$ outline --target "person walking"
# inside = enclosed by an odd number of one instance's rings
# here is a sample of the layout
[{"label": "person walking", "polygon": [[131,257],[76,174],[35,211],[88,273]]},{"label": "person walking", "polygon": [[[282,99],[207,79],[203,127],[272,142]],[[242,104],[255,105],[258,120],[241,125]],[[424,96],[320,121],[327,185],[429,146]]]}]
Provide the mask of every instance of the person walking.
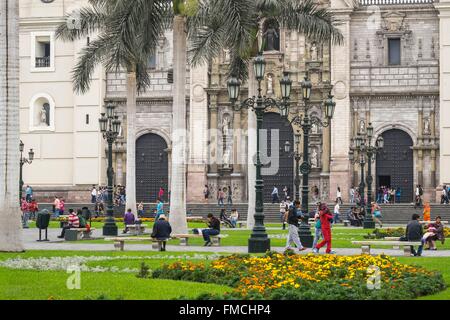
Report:
[{"label": "person walking", "polygon": [[61,198],[59,202],[59,215],[64,215],[65,207],[65,202],[64,198]]},{"label": "person walking", "polygon": [[340,203],[341,204],[343,204],[342,195],[340,187],[338,185],[337,190],[336,197],[336,201]]},{"label": "person walking", "polygon": [[56,197],[55,195],[54,200],[52,210],[55,217],[58,217],[59,215],[59,205],[60,201],[57,195]]},{"label": "person walking", "polygon": [[172,228],[170,224],[167,220],[165,214],[161,214],[158,219],[153,226],[151,237],[157,239],[155,240],[161,241],[161,244],[160,251],[166,251],[166,244],[167,242],[170,238],[172,230]]},{"label": "person walking", "polygon": [[312,247],[315,248],[319,240],[323,237],[322,234],[320,218],[319,211],[320,203],[318,203],[318,205],[316,209],[316,212],[314,217],[314,221],[315,233]]},{"label": "person walking", "polygon": [[375,202],[372,202],[371,205],[371,212],[374,220],[379,224],[380,228],[382,228],[382,223],[381,219],[382,217],[381,213],[381,209],[379,205]]},{"label": "person walking", "polygon": [[219,188],[217,197],[218,203],[219,206],[222,207],[224,206],[224,199],[225,195],[222,189],[220,188]]},{"label": "person walking", "polygon": [[[423,232],[423,228],[419,221],[420,217],[418,214],[414,213],[411,220],[407,225],[405,234],[407,241],[420,241],[422,240]],[[423,244],[421,244],[418,248],[417,253],[415,250],[413,246],[411,246],[411,253],[415,256],[421,256],[423,248]]]},{"label": "person walking", "polygon": [[31,186],[27,185],[26,189],[25,193],[26,191],[26,200],[29,204],[31,202],[33,195],[33,188],[32,190]]},{"label": "person walking", "polygon": [[336,203],[334,207],[334,210],[333,223],[335,223],[335,224],[341,221],[340,216],[340,206],[338,201],[336,201]]},{"label": "person walking", "polygon": [[272,196],[272,204],[276,203],[274,202],[278,203],[281,201],[279,201],[278,188],[275,186],[273,186],[273,190],[271,194]]},{"label": "person walking", "polygon": [[165,191],[163,187],[160,187],[158,194],[158,198],[162,200],[163,200],[164,195]]},{"label": "person walking", "polygon": [[424,204],[423,215],[423,221],[431,222],[431,209],[430,204],[428,201]]},{"label": "person walking", "polygon": [[330,221],[332,221],[333,217],[331,214],[329,209],[326,204],[322,203],[320,206],[319,210],[319,214],[323,239],[322,241],[313,248],[313,252],[315,253],[319,253],[320,248],[321,248],[327,244],[326,253],[331,254],[335,254],[336,252],[331,249],[331,240],[332,242],[331,233],[331,225]]},{"label": "person walking", "polygon": [[210,193],[208,185],[205,185],[203,191],[204,199],[207,204],[209,197]]},{"label": "person walking", "polygon": [[294,206],[290,207],[288,213],[287,217],[288,229],[288,233],[286,245],[286,250],[292,250],[291,245],[292,241],[296,245],[298,252],[304,251],[306,248],[302,245],[298,234],[299,220],[302,217],[298,214],[300,210],[300,201],[296,200],[294,203]]},{"label": "person walking", "polygon": [[401,195],[402,194],[401,189],[400,187],[397,187],[395,193],[395,203],[400,203]]},{"label": "person walking", "polygon": [[282,230],[285,230],[286,228],[286,223],[285,216],[288,209],[287,204],[285,200],[283,200],[280,204],[279,210],[280,214],[280,220],[282,224]]},{"label": "person walking", "polygon": [[355,188],[352,186],[350,189],[350,201],[352,204],[355,203]]},{"label": "person walking", "polygon": [[22,225],[24,229],[27,228],[29,228],[28,224],[29,216],[29,203],[27,202],[25,197],[22,197],[21,203],[22,219]]},{"label": "person walking", "polygon": [[35,199],[32,199],[30,203],[29,204],[29,208],[30,218],[35,220],[36,218],[36,213],[39,209],[38,205]]},{"label": "person walking", "polygon": [[96,185],[93,185],[91,191],[91,203],[96,203],[97,201],[97,190],[95,186]]},{"label": "person walking", "polygon": [[210,236],[214,236],[220,234],[220,223],[219,219],[215,218],[213,214],[209,213],[207,216],[207,220],[208,228],[202,230],[202,234],[205,242],[204,246],[211,246],[212,244]]},{"label": "person walking", "polygon": [[446,184],[445,186],[444,184],[441,192],[441,200],[440,202],[441,204],[448,203],[448,199],[447,190]]},{"label": "person walking", "polygon": [[234,228],[238,227],[237,226],[237,222],[239,218],[239,216],[238,212],[236,208],[233,208],[230,215],[230,220]]},{"label": "person walking", "polygon": [[162,200],[163,199],[158,199],[158,204],[157,204],[155,220],[156,221],[158,220],[160,215],[163,214],[164,214],[164,204]]},{"label": "person walking", "polygon": [[232,197],[232,191],[231,186],[228,186],[227,193],[227,203],[228,205],[232,205],[233,204]]}]

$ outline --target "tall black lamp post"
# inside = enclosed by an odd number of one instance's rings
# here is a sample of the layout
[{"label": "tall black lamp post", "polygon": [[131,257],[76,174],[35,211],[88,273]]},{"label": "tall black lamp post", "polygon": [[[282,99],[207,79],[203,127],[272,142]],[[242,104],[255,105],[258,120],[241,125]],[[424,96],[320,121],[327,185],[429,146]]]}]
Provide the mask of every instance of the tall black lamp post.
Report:
[{"label": "tall black lamp post", "polygon": [[[291,125],[295,124],[301,127],[303,132],[303,161],[300,167],[300,172],[302,175],[302,196],[301,207],[303,214],[303,218],[299,228],[299,235],[303,246],[308,247],[312,247],[313,239],[308,221],[309,217],[308,201],[309,193],[309,175],[311,171],[311,166],[309,156],[309,134],[313,124],[324,127],[328,127],[331,123],[334,111],[336,105],[330,91],[330,93],[324,103],[326,121],[322,121],[318,116],[309,116],[309,103],[311,96],[312,85],[309,79],[306,76],[302,84],[302,92],[304,104],[304,113],[296,116],[290,121]],[[285,116],[287,117],[288,113],[286,111]]]},{"label": "tall black lamp post", "polygon": [[108,184],[107,188],[108,194],[108,200],[107,205],[106,216],[103,228],[103,235],[110,236],[117,236],[118,232],[118,228],[115,222],[114,218],[113,195],[113,178],[112,155],[112,144],[117,138],[119,134],[120,130],[121,122],[118,117],[114,111],[116,107],[111,101],[106,104],[106,114],[101,112],[101,116],[99,119],[100,129],[102,133],[108,144],[108,163],[107,176]]},{"label": "tall black lamp post", "polygon": [[28,154],[28,158],[23,157],[24,145],[24,144],[21,140],[19,145],[20,155],[20,163],[19,190],[19,203],[21,202],[22,196],[23,184],[24,186],[23,177],[23,168],[24,164],[31,164],[34,159],[34,153],[33,149],[30,149]]},{"label": "tall black lamp post", "polygon": [[258,96],[245,99],[242,103],[236,104],[239,97],[240,85],[240,81],[235,77],[231,77],[227,83],[229,98],[236,112],[244,108],[251,109],[256,113],[257,123],[257,141],[256,166],[256,179],[255,190],[256,194],[255,209],[255,224],[248,242],[248,253],[263,253],[270,250],[270,242],[264,224],[263,199],[263,188],[264,186],[261,174],[261,169],[262,165],[260,155],[260,139],[259,134],[262,127],[264,113],[267,108],[274,107],[278,107],[281,114],[287,110],[292,84],[288,72],[284,72],[282,79],[280,81],[282,100],[277,102],[275,99],[262,96],[262,92],[261,83],[264,78],[265,68],[266,63],[261,53],[254,59],[254,67],[255,77],[258,82]]},{"label": "tall black lamp post", "polygon": [[363,225],[363,229],[371,229],[375,228],[375,223],[373,220],[371,211],[372,193],[372,185],[373,179],[372,175],[371,166],[372,162],[374,162],[376,153],[381,150],[384,146],[384,139],[380,136],[376,139],[375,145],[372,145],[373,135],[373,127],[371,123],[369,123],[365,134],[361,133],[358,134],[355,140],[355,150],[360,154],[361,175],[360,194],[362,189],[361,199],[364,199],[364,166],[366,156],[368,165],[366,182],[367,184],[367,197],[366,212]]}]

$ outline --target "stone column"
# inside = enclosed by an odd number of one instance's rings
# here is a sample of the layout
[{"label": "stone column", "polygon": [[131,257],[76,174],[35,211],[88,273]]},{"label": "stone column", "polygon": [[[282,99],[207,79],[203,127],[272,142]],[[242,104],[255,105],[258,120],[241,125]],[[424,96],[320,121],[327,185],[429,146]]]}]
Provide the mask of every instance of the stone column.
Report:
[{"label": "stone column", "polygon": [[190,136],[189,160],[187,178],[187,202],[202,202],[204,198],[203,193],[203,186],[207,183],[206,176],[206,153],[207,139],[208,117],[208,107],[207,94],[205,89],[208,85],[208,66],[206,64],[196,67],[192,67],[190,73],[190,128],[189,132]]},{"label": "stone column", "polygon": [[[422,186],[424,189],[423,180],[423,150],[419,149],[417,153],[417,157],[418,161],[417,165],[418,179],[418,184]],[[420,149],[423,145],[423,110],[421,109],[418,113],[418,133],[419,131],[418,139],[418,144]],[[420,106],[421,107],[422,107],[422,102]]]},{"label": "stone column", "polygon": [[350,182],[349,150],[350,144],[351,127],[348,120],[351,119],[350,99],[349,95],[350,89],[350,15],[353,10],[353,4],[336,0],[331,0],[331,10],[335,16],[341,23],[338,27],[342,33],[344,38],[342,45],[333,45],[331,51],[331,71],[332,69],[331,81],[334,86],[334,93],[336,100],[336,107],[331,129],[333,133],[331,144],[330,188],[330,193],[333,198],[339,185],[343,195],[344,201],[348,201]]}]

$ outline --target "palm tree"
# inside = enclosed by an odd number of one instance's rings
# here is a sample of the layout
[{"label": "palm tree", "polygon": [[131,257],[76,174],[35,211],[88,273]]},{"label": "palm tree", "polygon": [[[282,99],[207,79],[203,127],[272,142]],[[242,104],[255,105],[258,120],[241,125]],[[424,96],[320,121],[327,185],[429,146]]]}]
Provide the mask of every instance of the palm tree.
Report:
[{"label": "palm tree", "polygon": [[167,1],[154,1],[138,0],[134,1],[118,0],[90,0],[89,5],[66,15],[66,21],[71,22],[74,17],[78,20],[73,23],[63,23],[57,28],[56,37],[66,41],[74,41],[95,32],[97,33],[97,38],[89,43],[82,51],[79,59],[73,71],[74,92],[85,94],[89,89],[92,74],[97,66],[101,63],[108,72],[118,72],[125,69],[127,73],[127,156],[126,185],[126,207],[136,211],[135,153],[136,131],[135,127],[136,111],[136,99],[137,93],[143,91],[149,83],[149,76],[147,70],[148,59],[154,52],[159,37],[169,25],[171,12]]},{"label": "palm tree", "polygon": [[0,8],[0,43],[2,43],[0,54],[0,170],[0,251],[17,252],[24,250],[21,237],[20,209],[18,199],[19,195],[18,191],[19,171],[19,42],[17,30],[19,29],[19,14],[18,1],[14,0],[1,1]]}]

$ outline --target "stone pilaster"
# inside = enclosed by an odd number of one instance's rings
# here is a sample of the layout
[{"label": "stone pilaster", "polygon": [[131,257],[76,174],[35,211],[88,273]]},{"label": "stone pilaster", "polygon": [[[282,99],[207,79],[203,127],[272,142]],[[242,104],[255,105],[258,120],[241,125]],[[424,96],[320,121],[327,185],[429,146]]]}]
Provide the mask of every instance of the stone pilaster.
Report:
[{"label": "stone pilaster", "polygon": [[190,74],[190,131],[190,140],[188,169],[187,176],[187,202],[200,202],[204,200],[203,191],[204,184],[207,184],[206,175],[206,152],[207,140],[208,118],[208,109],[207,94],[205,90],[208,85],[208,66],[205,64],[191,69]]},{"label": "stone pilaster", "polygon": [[334,95],[336,99],[336,107],[331,129],[333,133],[331,144],[330,188],[331,199],[335,196],[338,185],[341,189],[344,201],[348,201],[350,184],[349,168],[349,156],[348,154],[350,146],[351,127],[349,123],[351,116],[350,99],[349,95],[350,83],[350,15],[353,10],[353,5],[343,1],[335,0],[331,0],[331,9],[336,17],[341,23],[338,27],[342,32],[344,39],[343,45],[333,45],[331,51],[331,81],[334,86]]}]

